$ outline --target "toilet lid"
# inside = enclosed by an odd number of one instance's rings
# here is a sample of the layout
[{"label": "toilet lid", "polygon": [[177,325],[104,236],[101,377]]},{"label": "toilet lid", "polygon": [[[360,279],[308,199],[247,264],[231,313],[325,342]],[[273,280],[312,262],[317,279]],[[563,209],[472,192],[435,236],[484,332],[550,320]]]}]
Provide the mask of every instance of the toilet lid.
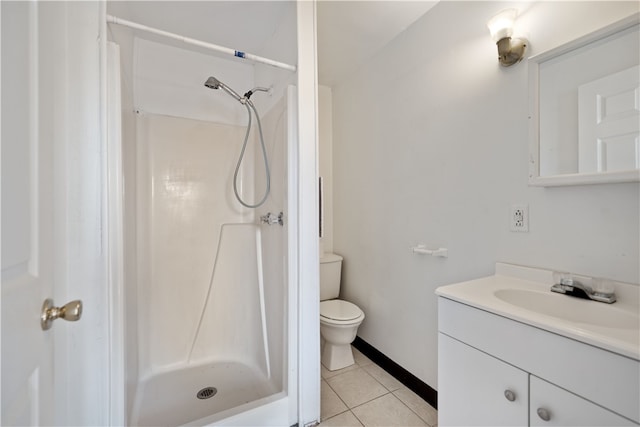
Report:
[{"label": "toilet lid", "polygon": [[362,312],[359,307],[352,303],[341,300],[328,300],[320,303],[320,315],[323,317],[335,320],[343,321],[355,319],[362,315]]}]

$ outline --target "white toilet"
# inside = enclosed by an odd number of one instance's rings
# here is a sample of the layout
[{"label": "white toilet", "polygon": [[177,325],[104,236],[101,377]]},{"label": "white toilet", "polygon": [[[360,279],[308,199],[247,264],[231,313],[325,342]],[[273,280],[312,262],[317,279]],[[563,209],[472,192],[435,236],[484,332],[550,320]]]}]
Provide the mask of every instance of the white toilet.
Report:
[{"label": "white toilet", "polygon": [[353,303],[338,299],[340,288],[342,257],[336,254],[326,253],[320,259],[320,330],[322,342],[322,352],[321,361],[324,366],[331,371],[343,368],[354,364],[353,354],[350,345],[356,337],[357,331],[365,316],[361,309]]}]

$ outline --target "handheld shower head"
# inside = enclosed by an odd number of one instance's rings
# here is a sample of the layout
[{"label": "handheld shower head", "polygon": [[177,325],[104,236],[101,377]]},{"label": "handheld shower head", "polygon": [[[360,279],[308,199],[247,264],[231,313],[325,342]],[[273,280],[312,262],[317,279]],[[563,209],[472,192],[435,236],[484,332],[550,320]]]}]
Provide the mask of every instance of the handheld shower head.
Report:
[{"label": "handheld shower head", "polygon": [[212,76],[205,80],[207,81],[203,84],[207,87],[211,89],[222,89],[238,101],[242,103],[242,97],[237,93],[216,78]]},{"label": "handheld shower head", "polygon": [[220,82],[218,79],[212,76],[207,79],[207,81],[203,84],[207,87],[211,89],[219,89],[221,83]]},{"label": "handheld shower head", "polygon": [[[258,112],[250,99],[251,95],[257,91],[271,92],[269,88],[257,87],[249,91],[242,97],[233,90],[213,76],[206,80],[204,84],[207,88],[214,89],[222,89],[239,102],[247,109],[248,119],[247,127],[243,144],[233,177],[233,188],[235,196],[239,203],[248,208],[256,208],[262,205],[266,200],[270,192],[270,172],[260,119]],[[252,119],[252,110],[255,115],[258,127],[259,138],[263,156],[266,181],[266,188],[263,196],[261,200],[255,204],[247,204],[241,197],[238,191],[238,175],[245,153],[250,134]]]}]

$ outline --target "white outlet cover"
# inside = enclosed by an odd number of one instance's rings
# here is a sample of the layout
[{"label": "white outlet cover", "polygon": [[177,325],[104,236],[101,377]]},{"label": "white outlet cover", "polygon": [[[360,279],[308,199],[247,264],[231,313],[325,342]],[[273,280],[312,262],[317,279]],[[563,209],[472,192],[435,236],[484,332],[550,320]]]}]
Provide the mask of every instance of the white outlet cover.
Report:
[{"label": "white outlet cover", "polygon": [[524,204],[515,204],[511,206],[509,219],[510,223],[510,230],[514,232],[529,232],[529,212],[528,205]]}]

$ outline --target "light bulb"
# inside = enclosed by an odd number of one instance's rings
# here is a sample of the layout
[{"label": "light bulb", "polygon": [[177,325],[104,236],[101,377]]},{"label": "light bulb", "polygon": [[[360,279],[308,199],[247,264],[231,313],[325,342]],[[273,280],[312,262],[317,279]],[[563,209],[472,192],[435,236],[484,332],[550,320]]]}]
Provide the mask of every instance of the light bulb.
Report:
[{"label": "light bulb", "polygon": [[497,42],[502,39],[511,36],[513,32],[513,25],[517,15],[517,9],[505,9],[490,19],[487,24],[494,42]]}]

